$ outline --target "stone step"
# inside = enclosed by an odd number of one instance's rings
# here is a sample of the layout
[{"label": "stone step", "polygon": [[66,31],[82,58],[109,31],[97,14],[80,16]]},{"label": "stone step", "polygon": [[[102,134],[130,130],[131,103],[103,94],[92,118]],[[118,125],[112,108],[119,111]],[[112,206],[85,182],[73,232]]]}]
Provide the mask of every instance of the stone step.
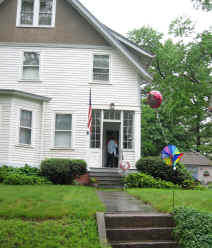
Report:
[{"label": "stone step", "polygon": [[122,214],[116,213],[112,214],[106,213],[105,216],[105,222],[106,228],[121,228],[125,227],[126,228],[134,228],[159,227],[174,227],[175,225],[174,221],[172,216],[168,214],[148,214],[130,213]]},{"label": "stone step", "polygon": [[158,227],[156,228],[114,228],[106,229],[107,239],[108,237],[109,242],[120,241],[156,241],[173,240],[172,233],[174,228],[170,227]]},{"label": "stone step", "polygon": [[176,242],[174,241],[147,241],[143,242],[115,242],[111,243],[112,248],[176,248],[178,247]]}]

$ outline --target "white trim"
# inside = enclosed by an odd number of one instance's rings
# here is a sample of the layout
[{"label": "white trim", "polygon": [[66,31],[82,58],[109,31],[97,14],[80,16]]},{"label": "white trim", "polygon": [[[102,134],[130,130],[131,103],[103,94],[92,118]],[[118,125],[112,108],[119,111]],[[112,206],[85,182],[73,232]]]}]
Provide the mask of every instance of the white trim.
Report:
[{"label": "white trim", "polygon": [[[27,43],[27,47],[38,48],[49,48],[66,49],[79,49],[102,50],[109,50],[109,51],[113,50],[113,48],[109,46],[86,45],[68,44],[63,44],[45,43]],[[8,42],[0,42],[0,48],[1,46],[6,47],[26,47],[26,43],[22,43]]]},{"label": "white trim", "polygon": [[26,27],[33,28],[51,28],[55,27],[56,11],[56,0],[53,0],[52,9],[52,14],[51,25],[39,25],[39,21],[40,7],[40,0],[34,0],[33,11],[33,21],[32,25],[22,24],[20,23],[21,19],[21,12],[22,0],[18,0],[17,6],[16,23],[16,27],[21,27],[28,28]]}]

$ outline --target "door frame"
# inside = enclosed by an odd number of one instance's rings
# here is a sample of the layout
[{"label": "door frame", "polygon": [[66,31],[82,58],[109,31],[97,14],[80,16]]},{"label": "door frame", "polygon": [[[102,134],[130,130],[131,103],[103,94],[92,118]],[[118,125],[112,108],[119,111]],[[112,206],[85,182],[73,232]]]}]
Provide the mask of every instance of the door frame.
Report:
[{"label": "door frame", "polygon": [[[122,151],[122,119],[120,120],[102,120],[102,130],[101,145],[102,143],[101,150],[101,160],[102,164],[101,168],[108,168],[106,167],[105,166],[105,154],[104,143],[105,139],[104,134],[104,123],[117,123],[119,124],[119,128],[116,130],[114,130],[119,132],[118,149],[119,151],[118,166],[119,167],[121,151]],[[113,131],[112,129],[111,131]]]}]

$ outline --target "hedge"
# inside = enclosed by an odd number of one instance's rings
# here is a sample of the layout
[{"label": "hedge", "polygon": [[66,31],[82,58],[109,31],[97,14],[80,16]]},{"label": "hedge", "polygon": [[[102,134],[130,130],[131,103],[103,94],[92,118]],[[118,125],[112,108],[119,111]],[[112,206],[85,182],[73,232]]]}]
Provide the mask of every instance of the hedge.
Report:
[{"label": "hedge", "polygon": [[140,172],[151,175],[155,178],[159,178],[163,180],[172,182],[172,183],[180,185],[184,188],[191,188],[194,183],[194,181],[191,175],[187,169],[185,168],[183,164],[179,163],[176,168],[176,170],[172,170],[174,169],[170,166],[167,166],[160,157],[145,157],[137,161],[136,166],[137,170]]},{"label": "hedge", "polygon": [[161,178],[156,179],[149,175],[142,173],[132,173],[130,174],[124,178],[124,186],[132,188],[132,187],[141,188],[179,188],[181,187],[170,182],[163,180],[159,179]]},{"label": "hedge", "polygon": [[59,159],[61,158],[50,158],[52,159],[47,159],[41,162],[41,175],[46,177],[55,184],[72,184],[74,179],[79,176],[85,174],[87,171],[87,166],[85,161],[83,160]]}]

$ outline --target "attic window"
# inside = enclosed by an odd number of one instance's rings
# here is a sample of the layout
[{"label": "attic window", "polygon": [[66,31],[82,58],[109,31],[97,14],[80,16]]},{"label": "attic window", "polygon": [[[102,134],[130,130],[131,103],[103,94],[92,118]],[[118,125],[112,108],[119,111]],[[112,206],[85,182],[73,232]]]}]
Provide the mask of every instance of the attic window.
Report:
[{"label": "attic window", "polygon": [[56,0],[18,0],[17,19],[17,26],[30,27],[52,27],[54,26],[55,18],[55,10]]}]

